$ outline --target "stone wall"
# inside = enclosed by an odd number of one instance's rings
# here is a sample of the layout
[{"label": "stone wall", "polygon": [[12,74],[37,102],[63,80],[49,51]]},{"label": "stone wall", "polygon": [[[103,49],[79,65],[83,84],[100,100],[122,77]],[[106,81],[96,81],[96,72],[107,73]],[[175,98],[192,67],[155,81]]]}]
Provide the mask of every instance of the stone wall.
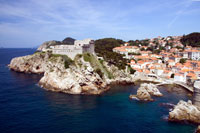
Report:
[{"label": "stone wall", "polygon": [[199,107],[200,107],[200,81],[195,81],[194,86],[194,91],[193,100],[193,104]]},{"label": "stone wall", "polygon": [[85,45],[86,44],[91,44],[89,43],[93,40],[89,39],[86,39],[82,40],[76,40],[74,43],[75,46],[81,46],[81,47]]},{"label": "stone wall", "polygon": [[87,52],[93,54],[95,54],[94,47],[95,43],[94,45],[94,40],[89,39],[86,39],[82,40],[76,40],[74,43],[76,44],[72,45],[58,45],[50,47],[52,48],[52,53],[55,54],[60,54],[69,56],[71,59],[75,59],[73,58],[78,54],[86,53]]},{"label": "stone wall", "polygon": [[90,45],[84,45],[83,48],[83,53],[87,52],[90,53],[95,54],[94,48],[94,44],[92,43],[88,44]]},{"label": "stone wall", "polygon": [[73,49],[53,49],[52,52],[54,54],[59,54],[66,55],[72,59],[74,59],[77,54],[82,54],[82,48],[75,48]]}]

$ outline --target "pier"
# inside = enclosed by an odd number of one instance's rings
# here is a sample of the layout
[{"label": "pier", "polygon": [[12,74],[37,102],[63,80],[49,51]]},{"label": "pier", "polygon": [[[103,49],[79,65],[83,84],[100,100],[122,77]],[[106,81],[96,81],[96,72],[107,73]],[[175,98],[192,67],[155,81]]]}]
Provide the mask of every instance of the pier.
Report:
[{"label": "pier", "polygon": [[157,86],[166,85],[175,84],[180,86],[184,88],[190,92],[194,93],[192,92],[194,92],[194,88],[189,86],[186,84],[182,82],[179,82],[175,81],[177,82],[171,81],[167,81],[159,84],[157,84]]}]

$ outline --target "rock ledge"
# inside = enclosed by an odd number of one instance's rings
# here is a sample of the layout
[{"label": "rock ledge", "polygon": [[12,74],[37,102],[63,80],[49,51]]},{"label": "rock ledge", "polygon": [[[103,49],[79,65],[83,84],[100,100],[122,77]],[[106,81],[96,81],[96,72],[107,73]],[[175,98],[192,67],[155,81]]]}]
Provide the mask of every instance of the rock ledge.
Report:
[{"label": "rock ledge", "polygon": [[137,91],[137,95],[130,95],[129,97],[132,99],[138,99],[142,101],[152,101],[154,100],[150,97],[153,96],[163,96],[157,88],[156,85],[152,84],[153,83],[147,84],[148,83],[145,83],[141,84]]},{"label": "rock ledge", "polygon": [[200,124],[200,111],[195,105],[194,106],[190,100],[187,102],[181,100],[174,108],[170,113],[169,111],[169,121],[186,121],[194,123]]}]

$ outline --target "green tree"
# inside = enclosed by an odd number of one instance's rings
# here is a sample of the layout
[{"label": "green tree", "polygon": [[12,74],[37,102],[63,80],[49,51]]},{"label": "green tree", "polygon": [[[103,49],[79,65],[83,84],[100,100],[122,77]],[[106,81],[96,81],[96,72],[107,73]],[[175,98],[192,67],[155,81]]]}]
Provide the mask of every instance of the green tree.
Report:
[{"label": "green tree", "polygon": [[187,35],[185,35],[183,36],[180,41],[183,42],[181,43],[185,45],[184,46],[188,45],[194,47],[200,47],[200,33],[198,32],[193,32],[195,33],[191,33]]},{"label": "green tree", "polygon": [[95,52],[96,52],[98,56],[103,57],[105,61],[106,61],[110,64],[112,64],[116,66],[120,69],[125,69],[126,64],[127,66],[128,60],[122,57],[124,56],[118,53],[114,52],[113,53],[113,48],[118,47],[124,43],[126,43],[122,40],[113,38],[103,38],[105,39],[100,39],[95,41]]},{"label": "green tree", "polygon": [[170,78],[174,78],[174,73],[173,75],[172,73]]},{"label": "green tree", "polygon": [[182,58],[181,60],[180,58],[180,63],[182,64],[186,63],[186,59]]}]

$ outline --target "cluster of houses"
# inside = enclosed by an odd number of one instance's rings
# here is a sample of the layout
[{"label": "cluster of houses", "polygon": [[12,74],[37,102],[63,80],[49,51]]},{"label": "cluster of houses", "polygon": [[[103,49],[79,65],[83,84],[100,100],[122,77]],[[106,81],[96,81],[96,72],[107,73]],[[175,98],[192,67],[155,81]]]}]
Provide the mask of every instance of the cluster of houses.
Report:
[{"label": "cluster of houses", "polygon": [[182,36],[174,36],[162,37],[158,36],[157,38],[153,38],[149,40],[149,45],[151,46],[155,46],[156,45],[155,41],[156,42],[160,45],[164,47],[166,46],[166,48],[169,48],[169,50],[171,46],[167,46],[169,44],[173,44],[173,47],[184,47],[184,45],[180,42],[180,38],[181,40]]},{"label": "cluster of houses", "polygon": [[[126,46],[127,44],[124,46],[114,48],[113,51],[122,54],[124,54],[124,58],[130,59],[130,63],[129,64],[133,69],[137,71],[148,75],[152,75],[153,74],[162,78],[171,79],[175,81],[181,81],[179,82],[189,83],[194,81],[198,79],[200,79],[200,49],[188,46],[183,49],[180,49],[176,48],[177,46],[182,47],[184,47],[183,46],[180,41],[180,37],[175,37],[175,39],[173,39],[174,43],[173,47],[165,50],[162,50],[159,54],[153,54],[152,51],[146,51],[141,51],[141,47],[144,50],[148,47],[146,46]],[[163,42],[164,43],[162,39],[160,39],[160,45],[164,46]],[[152,46],[152,43],[148,44]],[[131,52],[134,53],[134,54],[130,54]],[[154,40],[152,39],[151,43]],[[140,53],[139,54],[135,54],[136,53]]]}]

